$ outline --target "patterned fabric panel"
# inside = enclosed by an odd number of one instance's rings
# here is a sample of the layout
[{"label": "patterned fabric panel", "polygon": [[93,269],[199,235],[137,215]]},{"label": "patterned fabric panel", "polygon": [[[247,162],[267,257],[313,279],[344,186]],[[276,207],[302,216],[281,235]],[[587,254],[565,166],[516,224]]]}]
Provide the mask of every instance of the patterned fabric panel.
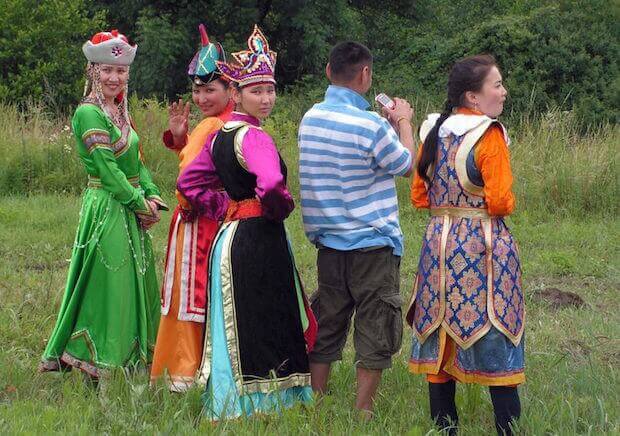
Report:
[{"label": "patterned fabric panel", "polygon": [[438,329],[430,335],[422,344],[414,334],[413,338],[410,358],[410,362],[423,365],[426,364],[436,364],[439,357],[440,345],[440,337],[439,335],[440,329]]},{"label": "patterned fabric panel", "polygon": [[485,377],[497,378],[498,377],[509,377],[524,371],[525,364],[524,353],[524,341],[522,341],[516,346],[509,341],[504,334],[492,327],[487,334],[468,349],[464,350],[460,347],[457,348],[457,357],[455,365],[460,371],[466,374],[473,374]]},{"label": "patterned fabric panel", "polygon": [[446,244],[446,311],[445,318],[451,331],[464,343],[477,339],[476,335],[489,324],[487,313],[487,274],[485,241],[484,234],[480,219],[459,218],[452,224]]},{"label": "patterned fabric panel", "polygon": [[85,134],[82,140],[86,148],[89,153],[98,145],[106,147],[111,149],[110,141],[110,137],[108,132],[101,131],[97,130],[91,130]]},{"label": "patterned fabric panel", "polygon": [[524,323],[524,301],[521,280],[521,268],[516,244],[503,219],[493,219],[493,285],[494,289],[493,300],[494,317],[499,325],[495,325],[515,341],[522,333]]},{"label": "patterned fabric panel", "polygon": [[417,292],[414,309],[414,318],[413,327],[417,330],[418,334],[423,335],[432,327],[437,324],[440,313],[440,271],[441,235],[443,226],[441,217],[433,217],[428,225],[422,246],[421,256],[419,261],[417,279]]},{"label": "patterned fabric panel", "polygon": [[[524,350],[524,339],[516,347],[498,330],[492,327],[488,333],[467,349],[456,347],[456,358],[453,363],[462,376],[474,378],[462,381],[476,381],[477,377],[492,379],[510,377],[523,372],[525,367]],[[422,343],[414,336],[412,342],[411,352],[409,362],[418,365],[435,365],[439,359],[440,328],[433,333]]]},{"label": "patterned fabric panel", "polygon": [[431,207],[441,207],[449,204],[447,196],[449,184],[448,181],[448,155],[445,143],[445,139],[440,138],[438,144],[437,156],[431,185],[428,193]]},{"label": "patterned fabric panel", "polygon": [[451,135],[444,138],[439,138],[436,164],[431,187],[429,191],[429,198],[431,207],[454,207],[477,208],[486,208],[484,198],[467,192],[463,189],[458,179],[455,164],[456,153],[464,137],[465,136],[457,137]]},{"label": "patterned fabric panel", "polygon": [[[491,222],[477,218],[444,218],[451,221],[444,248],[441,246],[444,217],[432,217],[424,239],[418,268],[417,293],[414,303],[413,326],[422,341],[442,322],[448,332],[462,348],[469,348],[494,326],[514,344],[518,344],[523,331],[524,303],[521,287],[521,272],[516,245],[502,219],[492,218]],[[464,190],[458,178],[455,166],[455,158],[463,137],[450,136],[439,140],[436,164],[429,194],[431,208],[446,207],[450,208],[487,209],[484,198]],[[442,277],[442,261],[445,268],[445,277]],[[440,292],[445,279],[445,293]],[[484,234],[490,227],[492,235]]]}]

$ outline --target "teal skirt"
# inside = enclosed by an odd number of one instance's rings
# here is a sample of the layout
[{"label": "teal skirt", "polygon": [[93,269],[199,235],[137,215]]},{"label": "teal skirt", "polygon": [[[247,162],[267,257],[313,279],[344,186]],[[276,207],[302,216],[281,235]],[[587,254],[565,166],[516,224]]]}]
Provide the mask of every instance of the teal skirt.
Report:
[{"label": "teal skirt", "polygon": [[[204,411],[206,416],[213,421],[249,416],[266,413],[277,413],[298,403],[308,404],[313,401],[312,390],[308,385],[279,388],[275,387],[268,392],[258,392],[244,393],[234,375],[228,345],[227,335],[233,333],[227,331],[223,297],[222,280],[222,254],[226,252],[225,246],[227,241],[231,236],[232,226],[223,226],[216,240],[211,256],[211,274],[209,291],[208,328],[204,358],[209,362],[203,362],[203,367],[209,366],[209,375],[206,390],[203,395]],[[268,320],[270,314],[261,314]]]}]

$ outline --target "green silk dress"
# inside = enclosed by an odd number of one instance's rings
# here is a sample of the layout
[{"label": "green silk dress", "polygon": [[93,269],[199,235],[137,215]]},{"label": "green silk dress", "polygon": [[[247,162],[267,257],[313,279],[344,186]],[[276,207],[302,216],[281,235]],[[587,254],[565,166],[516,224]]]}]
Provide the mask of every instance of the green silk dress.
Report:
[{"label": "green silk dress", "polygon": [[160,314],[159,292],[150,237],[140,226],[137,215],[153,215],[145,199],[154,200],[160,208],[166,209],[159,192],[141,158],[137,133],[127,124],[122,132],[96,104],[84,103],[77,108],[72,121],[73,132],[76,137],[78,151],[89,177],[88,187],[84,193],[65,291],[56,324],[43,355],[41,370],[51,371],[74,366],[97,378],[103,369],[146,366],[151,362]]}]

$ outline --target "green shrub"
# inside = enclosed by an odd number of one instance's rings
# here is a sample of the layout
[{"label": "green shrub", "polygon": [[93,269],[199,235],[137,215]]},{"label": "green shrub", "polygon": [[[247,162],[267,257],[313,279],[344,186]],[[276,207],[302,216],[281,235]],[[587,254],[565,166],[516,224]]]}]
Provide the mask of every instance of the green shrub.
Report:
[{"label": "green shrub", "polygon": [[503,71],[510,95],[506,114],[545,112],[552,108],[574,111],[581,128],[606,122],[617,123],[620,119],[620,25],[620,8],[615,0],[493,0],[489,1],[445,0],[376,2],[368,0],[282,0],[264,1],[198,0],[191,2],[160,0],[154,2],[70,0],[6,0],[0,13],[0,100],[17,104],[44,99],[46,104],[56,111],[66,111],[77,102],[82,86],[84,61],[80,53],[82,42],[96,30],[117,28],[138,42],[140,48],[131,75],[131,87],[140,97],[175,98],[188,90],[186,67],[198,44],[197,24],[204,21],[212,38],[222,42],[229,53],[245,48],[245,41],[253,24],[258,23],[268,36],[272,48],[278,52],[277,77],[280,88],[295,93],[315,93],[323,89],[325,65],[331,45],[348,38],[368,44],[375,56],[375,90],[397,95],[414,95],[419,102],[430,101],[435,108],[441,105],[449,67],[461,56],[485,52],[495,55]]},{"label": "green shrub", "polygon": [[0,12],[0,100],[22,105],[29,101],[44,101],[47,106],[58,112],[63,110],[78,101],[81,96],[86,62],[81,54],[81,47],[85,40],[104,26],[102,14],[90,16],[86,12],[84,0],[3,0]]},{"label": "green shrub", "polygon": [[378,85],[395,94],[411,94],[434,98],[444,95],[448,72],[455,60],[467,55],[489,53],[496,57],[504,74],[509,96],[506,108],[507,113],[544,112],[555,106],[563,110],[575,110],[579,124],[585,126],[607,122],[617,123],[620,119],[620,85],[619,72],[620,46],[619,7],[610,0],[544,1],[473,3],[463,0],[449,1],[438,0],[425,3],[419,24],[407,26],[407,20],[390,13],[379,13],[380,18],[371,21],[379,26],[374,32],[380,37],[372,44],[377,56],[376,68]]},{"label": "green shrub", "polygon": [[[583,217],[591,215],[616,217],[619,213],[620,181],[620,127],[616,125],[601,125],[583,133],[574,113],[555,109],[540,115],[535,113],[508,120],[507,124],[512,141],[511,150],[517,200],[517,214]],[[0,136],[6,140],[0,146],[0,190],[1,194],[26,195],[32,193],[81,192],[85,185],[85,173],[74,149],[74,140],[68,130],[68,118],[56,119],[35,106],[21,112],[14,106],[0,106]],[[176,155],[165,148],[161,141],[162,132],[167,128],[167,112],[165,106],[154,100],[139,100],[135,96],[130,99],[131,110],[143,148],[147,166],[153,174],[155,180],[165,192],[173,192],[178,171],[178,160]],[[297,161],[298,157],[297,130],[301,117],[312,104],[322,97],[319,93],[285,94],[279,97],[273,114],[266,122],[264,128],[272,135],[289,168],[289,184],[294,195],[298,198]],[[399,185],[400,201],[408,202],[408,187],[405,182]],[[190,124],[195,125],[201,117],[195,113]],[[425,102],[419,101],[418,106],[425,106]]]}]

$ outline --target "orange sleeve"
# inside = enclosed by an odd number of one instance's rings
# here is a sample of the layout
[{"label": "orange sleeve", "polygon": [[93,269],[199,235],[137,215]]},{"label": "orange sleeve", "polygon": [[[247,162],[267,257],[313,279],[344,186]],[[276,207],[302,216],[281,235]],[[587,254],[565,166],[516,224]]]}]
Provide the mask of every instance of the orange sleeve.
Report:
[{"label": "orange sleeve", "polygon": [[497,125],[492,125],[483,136],[476,148],[475,156],[476,164],[480,170],[484,184],[484,194],[488,209],[489,214],[493,216],[503,216],[510,215],[513,211],[515,207],[515,199],[512,189],[513,179],[510,162],[510,153],[501,127]]},{"label": "orange sleeve", "polygon": [[411,201],[413,206],[417,208],[430,208],[430,203],[428,197],[427,187],[424,180],[419,175],[417,169],[417,163],[420,158],[423,144],[421,143],[418,148],[416,159],[412,168],[413,170],[413,175],[411,187]]}]

